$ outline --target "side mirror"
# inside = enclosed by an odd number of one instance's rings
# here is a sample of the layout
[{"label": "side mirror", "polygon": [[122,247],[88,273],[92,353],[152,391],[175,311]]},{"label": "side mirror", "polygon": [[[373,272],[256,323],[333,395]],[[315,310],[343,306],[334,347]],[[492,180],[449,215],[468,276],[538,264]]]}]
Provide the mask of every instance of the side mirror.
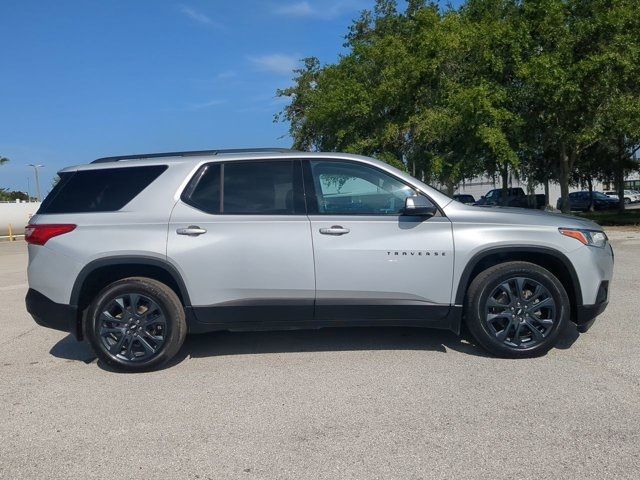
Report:
[{"label": "side mirror", "polygon": [[411,196],[406,198],[405,202],[404,215],[425,216],[434,216],[437,211],[436,207],[427,199],[421,196]]},{"label": "side mirror", "polygon": [[482,194],[481,199],[486,199],[486,197],[487,196],[483,195]]}]

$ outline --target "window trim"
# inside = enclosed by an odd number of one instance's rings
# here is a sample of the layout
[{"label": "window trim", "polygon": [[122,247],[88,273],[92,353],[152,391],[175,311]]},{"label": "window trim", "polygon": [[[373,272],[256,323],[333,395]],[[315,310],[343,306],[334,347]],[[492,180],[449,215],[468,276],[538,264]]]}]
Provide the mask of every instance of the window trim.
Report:
[{"label": "window trim", "polygon": [[[180,196],[180,200],[184,203],[202,212],[210,215],[229,216],[285,216],[289,217],[296,216],[306,216],[307,214],[304,182],[303,179],[303,167],[299,158],[291,158],[281,157],[279,158],[271,158],[249,159],[226,161],[215,161],[207,162],[201,165],[196,172],[192,175]],[[288,162],[292,164],[293,170],[294,213],[277,214],[271,213],[250,212],[240,213],[230,213],[224,212],[224,207],[225,165],[229,164],[248,163],[268,163],[279,162]],[[192,202],[190,198],[207,168],[212,165],[220,165],[220,185],[219,212],[213,212],[205,210],[200,206]]]},{"label": "window trim", "polygon": [[[67,215],[86,214],[109,213],[120,212],[138,197],[161,177],[170,167],[166,164],[156,164],[152,165],[122,165],[93,169],[80,169],[58,173],[60,180],[43,200],[36,214],[45,215]],[[123,171],[128,169],[136,170],[151,169],[157,170],[155,177],[136,193],[126,202],[118,208],[112,209],[106,209],[102,208],[91,210],[72,210],[61,212],[52,212],[48,211],[63,190],[76,176],[90,173],[103,172]]]},{"label": "window trim", "polygon": [[311,161],[322,162],[350,163],[370,168],[388,176],[412,189],[418,194],[428,199],[436,208],[438,213],[434,216],[446,217],[438,204],[427,194],[416,186],[377,166],[356,160],[326,157],[307,157],[302,159],[304,176],[305,190],[307,201],[307,209],[308,215],[316,215],[326,217],[336,216],[351,217],[391,217],[395,218],[404,217],[414,217],[400,213],[359,213],[355,212],[345,213],[321,213],[319,210],[314,178],[311,166]]}]

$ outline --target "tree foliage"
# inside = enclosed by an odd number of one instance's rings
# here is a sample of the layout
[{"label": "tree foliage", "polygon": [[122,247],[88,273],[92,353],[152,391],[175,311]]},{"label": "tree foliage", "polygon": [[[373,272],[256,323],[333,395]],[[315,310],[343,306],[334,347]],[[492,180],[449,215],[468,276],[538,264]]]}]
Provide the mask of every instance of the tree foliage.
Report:
[{"label": "tree foliage", "polygon": [[337,151],[367,154],[410,171],[414,175],[443,185],[451,194],[458,183],[481,174],[500,175],[505,189],[509,171],[525,177],[532,183],[558,180],[565,198],[570,184],[591,164],[595,177],[607,174],[619,177],[631,166],[630,154],[640,142],[640,24],[637,0],[469,0],[456,10],[421,0],[408,1],[403,12],[394,0],[378,0],[372,10],[365,10],[351,25],[345,40],[345,51],[334,64],[322,65],[317,58],[307,58],[295,75],[293,85],[276,93],[289,99],[289,103],[275,119],[288,122],[295,149]]}]

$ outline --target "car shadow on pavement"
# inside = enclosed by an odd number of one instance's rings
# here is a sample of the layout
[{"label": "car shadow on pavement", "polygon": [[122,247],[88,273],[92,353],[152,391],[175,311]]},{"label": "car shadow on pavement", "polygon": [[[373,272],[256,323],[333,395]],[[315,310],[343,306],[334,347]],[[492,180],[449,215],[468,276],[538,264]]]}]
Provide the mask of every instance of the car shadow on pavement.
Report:
[{"label": "car shadow on pavement", "polygon": [[86,363],[91,363],[97,358],[89,343],[85,341],[81,342],[77,341],[73,335],[69,334],[54,345],[51,349],[49,353],[55,357],[68,360],[80,361]]},{"label": "car shadow on pavement", "polygon": [[422,328],[400,327],[342,327],[340,328],[324,328],[313,330],[301,330],[238,332],[224,331],[186,337],[185,344],[174,360],[176,364],[188,357],[195,358],[218,356],[278,353],[320,352],[380,350],[425,350],[446,353],[449,349],[473,355],[486,356],[485,352],[452,332]]},{"label": "car shadow on pavement", "polygon": [[[451,332],[424,328],[398,327],[344,327],[306,330],[234,332],[224,331],[205,334],[187,336],[183,346],[178,353],[164,368],[169,368],[182,362],[188,358],[200,358],[220,356],[278,353],[395,350],[431,351],[445,353],[449,350],[480,357],[492,357],[488,353],[468,340],[468,335],[459,336]],[[87,341],[77,342],[72,335],[68,335],[53,346],[50,351],[51,355],[60,358],[91,363],[96,357]],[[570,323],[561,335],[556,348],[567,349],[576,341],[579,336],[576,326]],[[98,366],[106,371],[115,370],[99,361]]]}]

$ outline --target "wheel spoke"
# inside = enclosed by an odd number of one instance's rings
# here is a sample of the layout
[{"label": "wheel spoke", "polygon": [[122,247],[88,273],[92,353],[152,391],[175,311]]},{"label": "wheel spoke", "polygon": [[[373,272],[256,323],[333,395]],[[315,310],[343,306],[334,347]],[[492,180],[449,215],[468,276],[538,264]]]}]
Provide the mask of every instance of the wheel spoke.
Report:
[{"label": "wheel spoke", "polygon": [[510,319],[508,323],[504,329],[496,334],[496,338],[500,341],[504,342],[508,337],[509,333],[512,328],[514,323],[512,319]]},{"label": "wheel spoke", "polygon": [[148,343],[146,339],[141,336],[138,336],[138,340],[142,346],[148,354],[154,354],[156,350],[152,345]]},{"label": "wheel spoke", "polygon": [[125,349],[124,355],[126,359],[132,360],[133,358],[133,351],[132,349],[134,341],[134,337],[132,335],[128,335],[129,340]]},{"label": "wheel spoke", "polygon": [[514,336],[512,337],[512,341],[515,345],[520,346],[522,342],[521,336],[522,324],[518,322],[515,328]]},{"label": "wheel spoke", "polygon": [[130,337],[130,335],[124,334],[114,343],[114,344],[109,347],[109,350],[111,354],[117,355],[121,353],[122,347],[126,339]]},{"label": "wheel spoke", "polygon": [[495,298],[491,297],[487,300],[487,307],[497,308],[501,308],[505,309],[510,307],[508,306],[510,305],[502,303],[498,302]]},{"label": "wheel spoke", "polygon": [[531,306],[532,311],[537,311],[542,308],[553,306],[555,305],[555,303],[551,297],[549,297],[537,303],[533,303]]},{"label": "wheel spoke", "polygon": [[524,291],[524,290],[526,279],[521,277],[516,277],[515,281],[517,288],[517,298],[521,300],[525,300]]},{"label": "wheel spoke", "polygon": [[487,315],[487,321],[491,323],[492,323],[496,320],[501,318],[505,318],[510,319],[511,315],[506,313],[502,313],[494,314],[491,313]]},{"label": "wheel spoke", "polygon": [[107,311],[103,311],[100,315],[100,319],[104,322],[109,322],[118,323],[122,324],[127,322],[127,320],[123,318],[118,318],[114,316],[109,312]]},{"label": "wheel spoke", "polygon": [[543,287],[541,285],[537,285],[532,295],[531,296],[527,301],[531,304],[541,296],[544,291]]},{"label": "wheel spoke", "polygon": [[138,294],[133,293],[128,295],[128,300],[129,306],[131,310],[131,313],[137,316],[140,303],[142,297]]},{"label": "wheel spoke", "polygon": [[505,282],[500,285],[499,285],[498,289],[499,289],[506,293],[508,298],[508,302],[509,304],[513,303],[514,300],[511,286],[509,282]]},{"label": "wheel spoke", "polygon": [[533,337],[534,340],[539,341],[543,339],[544,337],[542,333],[527,319],[526,318],[525,323],[525,324],[528,330],[532,333]]},{"label": "wheel spoke", "polygon": [[126,311],[125,302],[124,304],[124,299],[125,298],[119,297],[114,300],[114,301],[120,308],[123,311],[121,312],[125,312]]},{"label": "wheel spoke", "polygon": [[123,327],[103,327],[100,332],[102,336],[119,333],[124,335],[126,329]]}]

